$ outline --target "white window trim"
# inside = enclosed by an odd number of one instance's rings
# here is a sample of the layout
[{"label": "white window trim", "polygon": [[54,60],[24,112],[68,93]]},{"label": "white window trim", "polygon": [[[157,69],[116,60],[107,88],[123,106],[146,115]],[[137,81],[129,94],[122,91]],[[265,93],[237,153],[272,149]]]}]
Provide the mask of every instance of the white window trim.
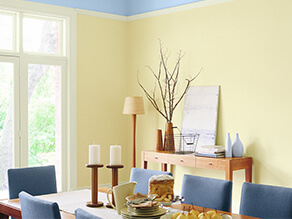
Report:
[{"label": "white window trim", "polygon": [[[26,13],[31,13],[43,16],[52,16],[61,18],[66,20],[66,30],[68,34],[66,35],[67,39],[66,40],[67,54],[68,60],[66,68],[68,74],[66,75],[67,81],[67,88],[68,92],[67,101],[67,146],[66,150],[68,151],[63,155],[67,157],[67,165],[62,166],[62,172],[67,172],[67,182],[63,182],[63,190],[72,190],[77,188],[77,65],[76,67],[77,59],[77,18],[75,9],[38,3],[21,1],[22,0],[0,0],[0,10],[8,10]],[[1,52],[0,55],[13,56],[17,56],[17,54],[8,52]],[[19,54],[22,54],[22,51],[19,51]],[[21,37],[20,35],[15,37]]]}]

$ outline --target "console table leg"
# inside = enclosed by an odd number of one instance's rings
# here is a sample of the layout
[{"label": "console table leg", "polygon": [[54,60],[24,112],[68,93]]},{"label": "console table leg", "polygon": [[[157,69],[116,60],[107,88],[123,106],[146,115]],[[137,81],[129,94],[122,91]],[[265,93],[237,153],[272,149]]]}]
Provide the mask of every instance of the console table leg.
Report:
[{"label": "console table leg", "polygon": [[0,213],[0,219],[8,219],[9,217],[9,216],[2,213]]},{"label": "console table leg", "polygon": [[163,171],[167,171],[167,164],[165,163],[161,163],[161,170]]},{"label": "console table leg", "polygon": [[230,161],[228,162],[227,163],[225,171],[226,177],[225,176],[226,180],[232,181],[233,179],[233,175],[232,162]]},{"label": "console table leg", "polygon": [[147,161],[145,161],[145,154],[143,150],[141,153],[141,168],[146,169],[147,169]]},{"label": "console table leg", "polygon": [[252,167],[245,169],[245,181],[251,183],[252,183]]},{"label": "console table leg", "polygon": [[149,162],[145,161],[142,160],[142,167],[143,169],[147,169],[147,163]]},{"label": "console table leg", "polygon": [[[226,180],[232,181],[233,179],[233,173],[232,162],[230,159],[227,163],[225,170],[226,178],[225,176]],[[231,201],[230,210],[232,213],[232,203]]]}]

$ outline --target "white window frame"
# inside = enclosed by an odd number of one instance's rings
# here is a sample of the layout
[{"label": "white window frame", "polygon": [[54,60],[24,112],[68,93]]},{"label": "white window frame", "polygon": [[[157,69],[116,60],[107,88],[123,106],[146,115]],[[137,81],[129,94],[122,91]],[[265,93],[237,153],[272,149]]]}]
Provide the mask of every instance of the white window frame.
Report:
[{"label": "white window frame", "polygon": [[[20,69],[25,68],[25,65],[30,64],[50,64],[54,65],[58,62],[62,67],[62,73],[66,68],[66,73],[62,79],[62,89],[66,89],[66,96],[67,97],[62,96],[63,100],[66,98],[65,108],[62,103],[62,115],[66,115],[65,124],[62,128],[62,143],[66,145],[62,150],[62,157],[63,161],[62,170],[62,190],[65,191],[72,190],[77,188],[77,69],[76,65],[77,61],[77,31],[76,12],[74,9],[37,3],[21,1],[22,0],[1,0],[0,9],[2,11],[8,10],[6,11],[18,12],[21,17],[23,14],[31,14],[46,17],[53,17],[63,19],[67,22],[64,28],[67,33],[62,35],[67,37],[63,40],[67,49],[66,54],[64,52],[64,47],[62,48],[63,54],[58,55],[58,58],[51,54],[47,55],[42,54],[35,57],[34,53],[24,53],[22,50],[22,45],[16,45],[18,42],[22,43],[22,34],[18,34],[15,31],[15,51],[0,51],[0,56],[13,57],[19,58],[20,62]],[[25,97],[26,92],[22,92],[20,99],[27,99],[27,94]],[[21,161],[21,164],[15,163],[16,166],[25,165],[27,161]],[[16,24],[20,29],[20,33],[22,33],[22,24]],[[63,60],[59,55],[66,55]],[[27,137],[21,136],[24,137],[21,141],[26,140]],[[16,50],[20,47],[20,51]],[[24,134],[20,133],[18,134],[22,135]]]}]

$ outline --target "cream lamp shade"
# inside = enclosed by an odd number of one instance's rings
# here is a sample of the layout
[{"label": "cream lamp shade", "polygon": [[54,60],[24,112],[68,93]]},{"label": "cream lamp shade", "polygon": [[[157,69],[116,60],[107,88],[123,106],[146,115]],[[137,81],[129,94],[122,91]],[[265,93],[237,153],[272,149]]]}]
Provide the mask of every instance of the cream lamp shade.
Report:
[{"label": "cream lamp shade", "polygon": [[126,97],[125,99],[123,111],[123,114],[131,114],[133,119],[133,167],[136,167],[136,139],[136,120],[137,114],[143,114],[145,113],[144,110],[143,98],[141,97]]},{"label": "cream lamp shade", "polygon": [[145,114],[144,109],[143,98],[141,97],[126,97],[125,99],[123,111],[123,114]]}]

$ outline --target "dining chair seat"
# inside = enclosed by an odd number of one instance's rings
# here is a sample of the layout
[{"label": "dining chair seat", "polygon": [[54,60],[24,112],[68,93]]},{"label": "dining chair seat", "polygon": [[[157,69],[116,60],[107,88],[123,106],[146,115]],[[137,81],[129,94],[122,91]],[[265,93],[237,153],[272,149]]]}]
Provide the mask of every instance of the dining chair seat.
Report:
[{"label": "dining chair seat", "polygon": [[86,211],[80,208],[79,208],[75,210],[75,219],[102,219],[102,218],[89,213],[89,212]]},{"label": "dining chair seat", "polygon": [[181,195],[184,199],[184,203],[218,210],[230,212],[232,192],[232,181],[217,179],[184,174],[186,175],[183,176]]},{"label": "dining chair seat", "polygon": [[244,182],[242,188],[240,207],[240,214],[256,217],[265,218],[292,218],[292,188],[283,187],[266,185],[260,184],[250,183]]},{"label": "dining chair seat", "polygon": [[171,172],[160,171],[156,170],[144,169],[136,168],[132,168],[130,177],[130,181],[133,182],[133,181],[137,182],[134,192],[136,193],[139,192],[139,193],[148,195],[148,182],[150,177],[154,175],[158,175],[165,174],[173,176]]},{"label": "dining chair seat", "polygon": [[8,181],[9,199],[13,199],[18,198],[18,194],[22,191],[24,191],[32,195],[32,196],[56,193],[57,192],[56,179],[55,170],[55,166],[51,165],[49,166],[30,167],[22,168],[18,168],[8,169],[7,173],[8,175]]},{"label": "dining chair seat", "polygon": [[57,203],[43,200],[36,198],[25,192],[20,192],[19,195],[21,207],[21,211],[22,219],[61,219],[59,207]]}]

